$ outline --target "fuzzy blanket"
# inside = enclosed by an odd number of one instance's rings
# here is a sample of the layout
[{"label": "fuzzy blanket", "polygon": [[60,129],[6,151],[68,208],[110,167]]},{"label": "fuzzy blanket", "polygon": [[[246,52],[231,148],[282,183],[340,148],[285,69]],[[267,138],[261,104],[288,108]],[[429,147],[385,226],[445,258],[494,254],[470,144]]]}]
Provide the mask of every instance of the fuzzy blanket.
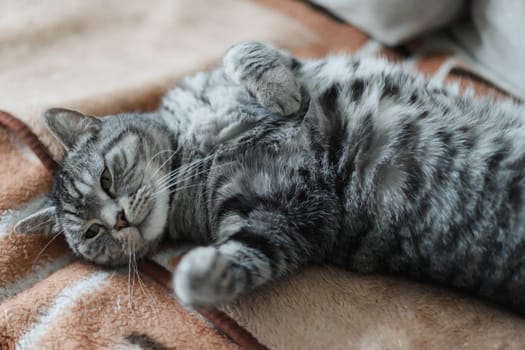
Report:
[{"label": "fuzzy blanket", "polygon": [[439,80],[457,82],[462,87],[472,84],[478,93],[503,94],[469,73],[469,67],[444,52],[407,55],[381,46],[356,29],[336,20],[305,3],[293,0],[217,0],[169,1],[130,2],[122,0],[71,2],[62,0],[28,3],[13,0],[0,0],[0,107],[19,119],[0,114],[0,349],[261,349],[265,347],[276,349],[525,349],[525,320],[478,300],[446,290],[396,278],[356,275],[346,271],[322,267],[311,267],[300,273],[272,284],[218,310],[186,310],[177,303],[168,289],[172,271],[186,248],[167,245],[157,254],[132,270],[105,270],[78,260],[71,254],[62,238],[14,234],[11,227],[21,213],[15,208],[34,205],[52,184],[52,172],[63,151],[43,127],[40,112],[51,106],[71,107],[94,115],[155,108],[160,95],[182,77],[215,64],[229,45],[244,38],[270,41],[303,57],[319,57],[332,50],[352,52],[357,55],[382,55],[394,60],[406,59],[408,69],[419,70]]}]

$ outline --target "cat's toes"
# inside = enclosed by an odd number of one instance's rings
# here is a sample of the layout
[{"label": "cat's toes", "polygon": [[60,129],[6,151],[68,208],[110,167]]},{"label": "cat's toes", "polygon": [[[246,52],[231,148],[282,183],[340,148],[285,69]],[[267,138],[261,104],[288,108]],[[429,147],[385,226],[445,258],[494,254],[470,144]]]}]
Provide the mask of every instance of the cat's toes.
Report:
[{"label": "cat's toes", "polygon": [[[279,72],[279,70],[275,70],[271,72],[267,72],[269,76],[262,77],[263,83],[257,84],[257,88],[253,92],[261,105],[270,111],[284,116],[291,115],[297,112],[301,105],[301,89],[296,79],[292,75],[290,71],[286,70]],[[290,77],[286,79],[286,75],[290,75]]]},{"label": "cat's toes", "polygon": [[212,307],[229,300],[233,297],[230,291],[232,283],[233,275],[231,263],[223,256],[219,253],[215,247],[200,247],[192,250],[182,259],[177,268],[174,279],[174,290],[181,303],[188,306],[197,307]]},{"label": "cat's toes", "polygon": [[235,45],[224,55],[223,64],[226,74],[233,78],[237,82],[245,86],[249,92],[253,94],[261,105],[265,108],[274,113],[282,115],[289,115],[293,114],[299,110],[301,103],[301,87],[294,73],[283,63],[283,59],[281,54],[277,49],[259,42],[247,41]]}]

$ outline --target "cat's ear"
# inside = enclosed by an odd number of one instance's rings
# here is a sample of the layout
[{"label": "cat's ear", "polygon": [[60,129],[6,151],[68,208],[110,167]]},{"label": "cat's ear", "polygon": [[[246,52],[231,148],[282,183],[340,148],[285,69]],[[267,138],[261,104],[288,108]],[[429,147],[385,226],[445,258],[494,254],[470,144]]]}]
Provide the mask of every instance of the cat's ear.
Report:
[{"label": "cat's ear", "polygon": [[56,220],[56,209],[53,205],[42,209],[31,215],[19,221],[15,224],[14,229],[15,233],[23,234],[30,233],[36,233],[49,234],[53,232],[53,228],[55,224]]},{"label": "cat's ear", "polygon": [[99,130],[101,124],[101,120],[97,118],[85,115],[79,112],[62,108],[53,108],[48,110],[44,113],[44,117],[46,124],[49,129],[65,147],[67,149],[71,149],[78,140],[81,135],[91,135],[95,133]]}]

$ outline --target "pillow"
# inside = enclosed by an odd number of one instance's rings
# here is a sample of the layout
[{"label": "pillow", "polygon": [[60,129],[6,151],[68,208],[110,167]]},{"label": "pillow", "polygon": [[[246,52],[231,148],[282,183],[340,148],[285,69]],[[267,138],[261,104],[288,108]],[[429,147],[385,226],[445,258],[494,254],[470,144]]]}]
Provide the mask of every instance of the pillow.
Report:
[{"label": "pillow", "polygon": [[391,0],[387,1],[381,0],[312,0],[312,2],[325,8],[333,14],[363,30],[382,43],[393,46],[443,26],[455,19],[461,12],[465,3],[465,0]]}]

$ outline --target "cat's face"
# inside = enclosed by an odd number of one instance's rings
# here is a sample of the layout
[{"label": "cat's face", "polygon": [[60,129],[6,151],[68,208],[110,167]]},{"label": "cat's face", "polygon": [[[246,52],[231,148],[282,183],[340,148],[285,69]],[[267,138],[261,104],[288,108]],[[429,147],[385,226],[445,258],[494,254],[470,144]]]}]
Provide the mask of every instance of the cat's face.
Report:
[{"label": "cat's face", "polygon": [[[131,259],[140,257],[151,251],[160,240],[167,222],[169,207],[169,192],[166,185],[167,177],[171,169],[170,156],[174,155],[170,148],[169,137],[163,137],[163,130],[148,120],[130,115],[110,116],[102,120],[62,110],[53,110],[46,115],[47,123],[52,132],[62,141],[68,151],[57,174],[51,197],[52,205],[44,217],[40,217],[40,222],[50,217],[55,224],[50,228],[51,232],[63,232],[68,243],[77,254],[95,263],[114,266],[127,264]],[[28,230],[30,224],[35,224],[35,220],[28,221],[17,224],[17,231]]]}]

